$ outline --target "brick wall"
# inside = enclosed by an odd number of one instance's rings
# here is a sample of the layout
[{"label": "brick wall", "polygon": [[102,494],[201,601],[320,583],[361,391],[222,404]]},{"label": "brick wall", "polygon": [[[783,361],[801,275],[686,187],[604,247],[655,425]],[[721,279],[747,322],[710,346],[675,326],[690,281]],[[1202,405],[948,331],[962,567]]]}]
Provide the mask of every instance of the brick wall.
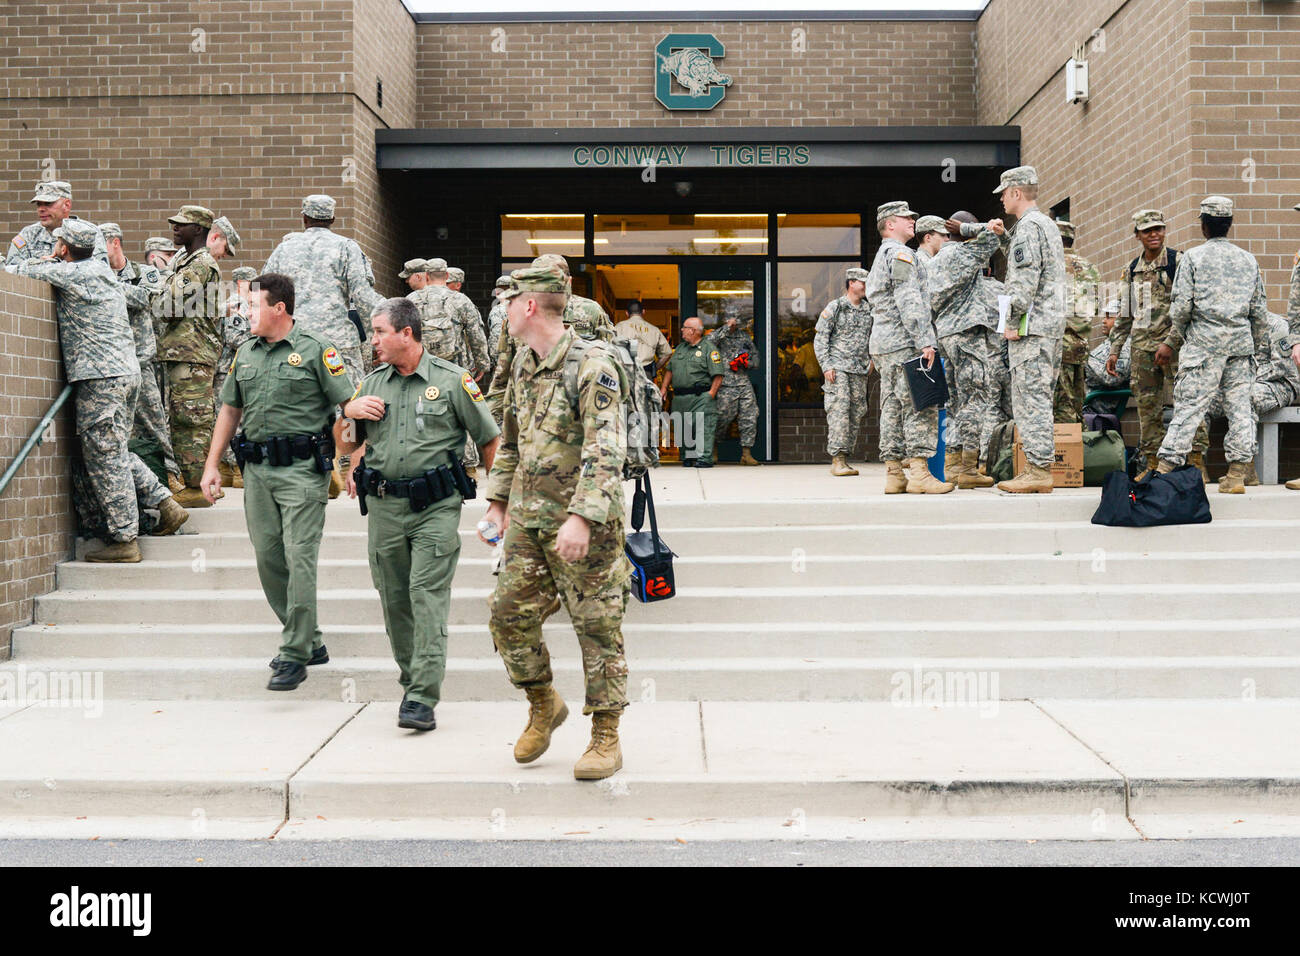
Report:
[{"label": "brick wall", "polygon": [[[916,125],[971,124],[975,122],[973,24],[967,21],[873,22],[740,22],[732,20],[681,23],[571,22],[419,24],[417,29],[418,125],[425,127],[490,127],[685,126],[705,123],[729,126]],[[735,80],[722,102],[710,111],[668,111],[654,99],[654,47],[671,32],[713,33],[727,50],[719,68]]]},{"label": "brick wall", "polygon": [[[75,523],[72,507],[68,459],[75,441],[70,402],[54,422],[52,439],[35,448],[0,499],[0,540],[3,551],[0,563],[0,661],[9,659],[13,627],[31,623],[34,598],[54,589],[56,563],[71,556]],[[52,292],[46,283],[0,272],[0,469],[8,468],[37,424],[64,387]]]}]

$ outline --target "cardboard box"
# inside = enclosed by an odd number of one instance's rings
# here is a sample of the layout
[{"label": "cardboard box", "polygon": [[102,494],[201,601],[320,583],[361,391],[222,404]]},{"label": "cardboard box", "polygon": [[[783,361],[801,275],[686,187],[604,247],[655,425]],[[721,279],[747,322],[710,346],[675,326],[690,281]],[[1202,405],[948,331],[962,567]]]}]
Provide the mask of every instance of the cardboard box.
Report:
[{"label": "cardboard box", "polygon": [[[1052,468],[1053,488],[1074,487],[1083,487],[1083,445],[1081,424],[1054,424],[1055,455]],[[1013,457],[1015,470],[1018,475],[1027,468],[1027,461],[1024,455],[1018,426],[1014,431]]]}]

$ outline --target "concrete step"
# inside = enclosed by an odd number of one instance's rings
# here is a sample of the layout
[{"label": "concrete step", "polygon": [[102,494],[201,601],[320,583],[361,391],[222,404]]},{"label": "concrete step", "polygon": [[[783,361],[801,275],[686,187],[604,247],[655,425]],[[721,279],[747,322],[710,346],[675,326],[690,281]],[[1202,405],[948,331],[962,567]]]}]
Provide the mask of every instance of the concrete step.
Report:
[{"label": "concrete step", "polygon": [[[726,621],[686,626],[674,621],[624,623],[623,632],[629,653],[636,657],[675,658],[797,658],[964,657],[975,651],[989,657],[1026,658],[1055,657],[1214,657],[1229,653],[1243,657],[1286,657],[1296,652],[1296,618],[1186,621],[1170,623],[1150,620],[961,620],[938,624],[908,619],[841,622],[830,628],[815,623]],[[16,664],[31,658],[252,658],[272,656],[281,641],[279,624],[219,623],[156,625],[109,623],[35,624],[13,630],[13,652]],[[390,649],[382,623],[360,625],[325,622],[322,627],[326,644],[335,657],[386,657]],[[448,652],[452,658],[496,658],[486,622],[450,626]],[[574,638],[572,627],[562,614],[546,622],[543,631],[552,649],[563,650]]]},{"label": "concrete step", "polygon": [[[1177,698],[1231,699],[1300,697],[1300,657],[1221,657],[961,658],[769,658],[747,657],[664,659],[629,653],[629,696],[634,700],[659,700],[906,701],[920,705],[930,697],[937,702],[952,694],[959,705],[997,709],[1000,701],[1052,696],[1086,699]],[[277,694],[266,689],[274,646],[255,658],[29,658],[0,665],[0,675],[9,674],[19,683],[33,675],[82,675],[78,681],[101,681],[105,699],[264,700]],[[332,656],[330,663],[309,667],[309,677],[293,694],[304,699],[343,701],[398,701],[402,695],[396,666],[391,659]],[[495,657],[449,658],[443,699],[457,701],[500,701],[519,697]],[[585,686],[575,643],[557,644],[552,655],[557,687],[569,698],[582,701]]]},{"label": "concrete step", "polygon": [[[822,588],[812,600],[806,588],[726,588],[682,587],[672,601],[647,605],[630,600],[626,618],[634,623],[676,622],[685,627],[739,619],[774,622],[789,619],[830,625],[872,619],[944,621],[987,620],[1019,621],[1038,620],[1051,613],[1067,620],[1146,620],[1159,624],[1173,621],[1219,620],[1229,632],[1235,620],[1246,618],[1294,618],[1300,595],[1300,584],[1163,584],[1155,596],[1147,584],[1106,584],[1090,581],[1072,585],[895,585]],[[114,591],[57,591],[36,599],[35,624],[113,623],[162,625],[207,622],[273,623],[275,619],[260,589],[222,590],[141,589]],[[368,587],[321,591],[318,602],[320,621],[372,625],[383,621],[377,593]],[[461,588],[452,592],[448,624],[483,624],[487,618],[488,589]]]},{"label": "concrete step", "polygon": [[[1020,555],[995,554],[917,555],[870,554],[769,556],[755,555],[679,556],[674,565],[679,587],[804,588],[815,594],[829,586],[908,584],[919,581],[951,581],[973,586],[1015,582],[1025,586],[1143,581],[1150,585],[1222,583],[1227,577],[1255,583],[1292,583],[1300,551],[1180,552],[1133,553],[1100,549],[1095,553]],[[252,554],[245,558],[146,561],[138,564],[106,565],[89,562],[67,562],[57,566],[57,588],[68,591],[159,589],[197,590],[205,588],[224,590],[253,589],[261,587]],[[322,559],[318,566],[318,589],[356,588],[372,580],[368,559],[362,555],[348,559]],[[453,588],[494,589],[493,559],[466,551],[460,558]]]}]

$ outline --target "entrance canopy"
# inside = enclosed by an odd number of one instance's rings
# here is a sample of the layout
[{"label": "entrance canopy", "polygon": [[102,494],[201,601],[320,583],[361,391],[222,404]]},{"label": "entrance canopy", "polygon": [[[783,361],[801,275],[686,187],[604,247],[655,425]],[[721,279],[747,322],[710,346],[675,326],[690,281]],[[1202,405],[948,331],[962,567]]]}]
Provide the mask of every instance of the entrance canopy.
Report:
[{"label": "entrance canopy", "polygon": [[406,170],[429,169],[451,170],[514,169],[586,170],[656,167],[666,169],[759,169],[792,170],[820,167],[1008,167],[1019,165],[1020,129],[1010,126],[942,127],[684,127],[601,129],[431,129],[377,130],[377,168]]}]

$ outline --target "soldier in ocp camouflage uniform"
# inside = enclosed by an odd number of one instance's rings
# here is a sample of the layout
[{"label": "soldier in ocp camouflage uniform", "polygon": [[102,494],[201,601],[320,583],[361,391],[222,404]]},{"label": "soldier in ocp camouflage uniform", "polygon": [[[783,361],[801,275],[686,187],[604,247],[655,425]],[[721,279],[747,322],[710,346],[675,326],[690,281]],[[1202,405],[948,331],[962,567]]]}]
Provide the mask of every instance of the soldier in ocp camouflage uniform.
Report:
[{"label": "soldier in ocp camouflage uniform", "polygon": [[1192,446],[1194,430],[1202,425],[1207,407],[1220,389],[1229,428],[1223,444],[1230,471],[1219,482],[1220,493],[1244,493],[1247,465],[1255,455],[1255,420],[1251,400],[1255,353],[1282,343],[1290,351],[1293,343],[1269,328],[1263,280],[1255,257],[1226,239],[1233,217],[1233,201],[1223,196],[1208,196],[1200,205],[1202,233],[1208,241],[1181,254],[1171,296],[1169,332],[1154,356],[1157,365],[1167,366],[1180,349],[1180,369],[1174,391],[1175,409],[1158,454],[1157,472],[1166,473],[1184,464]]},{"label": "soldier in ocp camouflage uniform", "polygon": [[561,318],[568,293],[567,276],[554,265],[515,271],[509,291],[508,324],[524,341],[506,383],[502,442],[487,483],[488,519],[504,529],[503,564],[491,602],[490,631],[513,685],[525,689],[530,703],[529,723],[516,745],[514,758],[522,764],[537,759],[549,746],[551,733],[567,716],[567,707],[552,686],[551,660],[542,636],[542,623],[558,593],[572,618],[581,649],[587,690],[584,711],[593,715],[592,742],[573,770],[577,779],[597,779],[611,775],[623,766],[617,726],[626,703],[627,668],[621,626],[628,596],[631,567],[624,554],[623,467],[627,453],[623,409],[629,387],[611,353],[601,343],[588,346],[579,364],[576,402],[572,401],[563,378],[569,350],[580,347],[576,328],[565,328]]},{"label": "soldier in ocp camouflage uniform", "polygon": [[853,453],[868,409],[870,356],[868,346],[872,328],[871,314],[865,295],[866,269],[848,268],[845,274],[846,293],[827,305],[818,317],[812,347],[816,361],[824,377],[822,388],[828,431],[827,452],[831,457],[831,474],[837,476],[853,476],[859,473],[847,463]]},{"label": "soldier in ocp camouflage uniform", "polygon": [[[6,256],[6,265],[15,265],[24,261],[38,260],[53,254],[56,239],[52,234],[65,220],[80,221],[77,216],[71,214],[72,192],[70,184],[63,181],[44,181],[36,183],[34,197],[29,201],[37,207],[38,221],[23,228],[12,240]],[[93,257],[107,263],[106,247],[104,237],[94,224],[89,224],[96,229]]]},{"label": "soldier in ocp camouflage uniform", "polygon": [[1026,459],[1026,470],[1009,481],[1000,482],[997,487],[1004,493],[1049,493],[1054,489],[1051,469],[1055,456],[1052,404],[1060,364],[1065,323],[1066,276],[1063,244],[1057,225],[1037,208],[1038,178],[1033,166],[1021,166],[1004,172],[995,194],[1000,194],[1006,213],[1019,217],[1009,239],[1006,292],[1011,298],[1005,336],[1009,343],[1008,351],[1013,415]]},{"label": "soldier in ocp camouflage uniform", "polygon": [[[1114,375],[1123,345],[1130,343],[1130,385],[1137,407],[1140,437],[1139,453],[1145,456],[1145,468],[1137,478],[1146,479],[1158,465],[1157,453],[1165,435],[1164,408],[1172,402],[1172,390],[1178,371],[1177,352],[1168,366],[1163,368],[1155,363],[1156,351],[1168,335],[1170,324],[1169,314],[1177,251],[1165,244],[1166,224],[1160,210],[1143,209],[1132,215],[1134,236],[1143,246],[1143,252],[1122,271],[1121,282],[1128,300],[1119,302],[1119,314],[1109,335],[1110,355],[1107,371]],[[1203,422],[1196,432],[1188,460],[1201,470],[1203,478],[1208,479],[1204,457],[1209,445],[1208,430]]]},{"label": "soldier in ocp camouflage uniform", "polygon": [[[87,556],[89,561],[134,563],[142,560],[138,544],[141,505],[161,508],[161,533],[173,532],[188,516],[142,461],[128,450],[134,406],[140,383],[139,364],[122,286],[108,264],[92,257],[98,228],[81,220],[68,219],[52,233],[56,245],[49,256],[8,265],[7,270],[47,281],[58,290],[56,302],[60,341],[67,381],[75,386],[75,418],[86,476],[93,492],[107,547]],[[89,502],[79,502],[79,512],[96,512]]]},{"label": "soldier in ocp camouflage uniform", "polygon": [[489,361],[494,370],[499,357],[498,353],[502,330],[505,324],[506,308],[506,301],[501,294],[505,289],[509,288],[510,280],[509,275],[502,275],[496,281],[493,293],[493,301],[488,313],[486,339]]},{"label": "soldier in ocp camouflage uniform", "polygon": [[[232,278],[236,285],[236,294],[228,299],[222,325],[222,351],[215,370],[213,390],[215,411],[219,413],[221,392],[240,346],[251,337],[249,325],[249,297],[251,281],[257,277],[257,271],[250,267],[240,267],[233,271]],[[235,488],[243,488],[242,476],[232,451],[227,447],[222,456],[219,471],[225,484]]]},{"label": "soldier in ocp camouflage uniform", "polygon": [[924,283],[924,273],[913,252],[904,243],[914,236],[916,215],[904,200],[881,204],[877,210],[877,230],[883,238],[866,281],[866,299],[869,307],[871,326],[869,344],[871,358],[880,373],[880,455],[886,466],[885,493],[943,494],[956,489],[954,484],[937,480],[929,471],[928,459],[936,453],[938,438],[938,407],[915,411],[903,364],[920,354],[924,364],[940,375],[931,307]]},{"label": "soldier in ocp camouflage uniform", "polygon": [[1056,385],[1054,404],[1054,421],[1058,423],[1081,423],[1086,392],[1085,372],[1100,280],[1099,272],[1093,264],[1073,251],[1075,228],[1071,222],[1056,220],[1065,250],[1065,263],[1067,280],[1066,325],[1064,333],[1061,366]]},{"label": "soldier in ocp camouflage uniform", "polygon": [[164,275],[164,286],[153,298],[152,306],[156,322],[161,322],[164,331],[158,340],[158,360],[165,365],[168,382],[166,394],[173,450],[185,488],[176,493],[178,501],[185,507],[207,507],[211,506],[198,488],[215,420],[212,383],[221,346],[221,306],[220,269],[204,245],[213,217],[212,211],[198,205],[184,205],[178,214],[170,218],[175,242],[183,248],[172,260],[172,271]]},{"label": "soldier in ocp camouflage uniform", "polygon": [[709,339],[720,353],[726,369],[715,403],[717,418],[715,436],[721,434],[733,420],[737,420],[742,453],[740,464],[750,466],[758,465],[752,454],[752,448],[756,440],[759,411],[749,371],[758,369],[760,364],[758,350],[752,339],[740,326],[737,315],[728,315],[724,323],[710,334]]},{"label": "soldier in ocp camouflage uniform", "polygon": [[959,457],[948,480],[955,480],[959,488],[991,487],[993,480],[980,471],[981,460],[986,460],[988,443],[994,423],[995,382],[1000,355],[990,351],[988,335],[993,319],[979,289],[982,271],[998,248],[1004,225],[997,219],[986,225],[974,221],[974,216],[959,210],[950,220],[962,241],[948,241],[926,266],[926,286],[934,313],[939,347],[952,371],[948,409],[951,421],[949,445],[959,449]]}]

